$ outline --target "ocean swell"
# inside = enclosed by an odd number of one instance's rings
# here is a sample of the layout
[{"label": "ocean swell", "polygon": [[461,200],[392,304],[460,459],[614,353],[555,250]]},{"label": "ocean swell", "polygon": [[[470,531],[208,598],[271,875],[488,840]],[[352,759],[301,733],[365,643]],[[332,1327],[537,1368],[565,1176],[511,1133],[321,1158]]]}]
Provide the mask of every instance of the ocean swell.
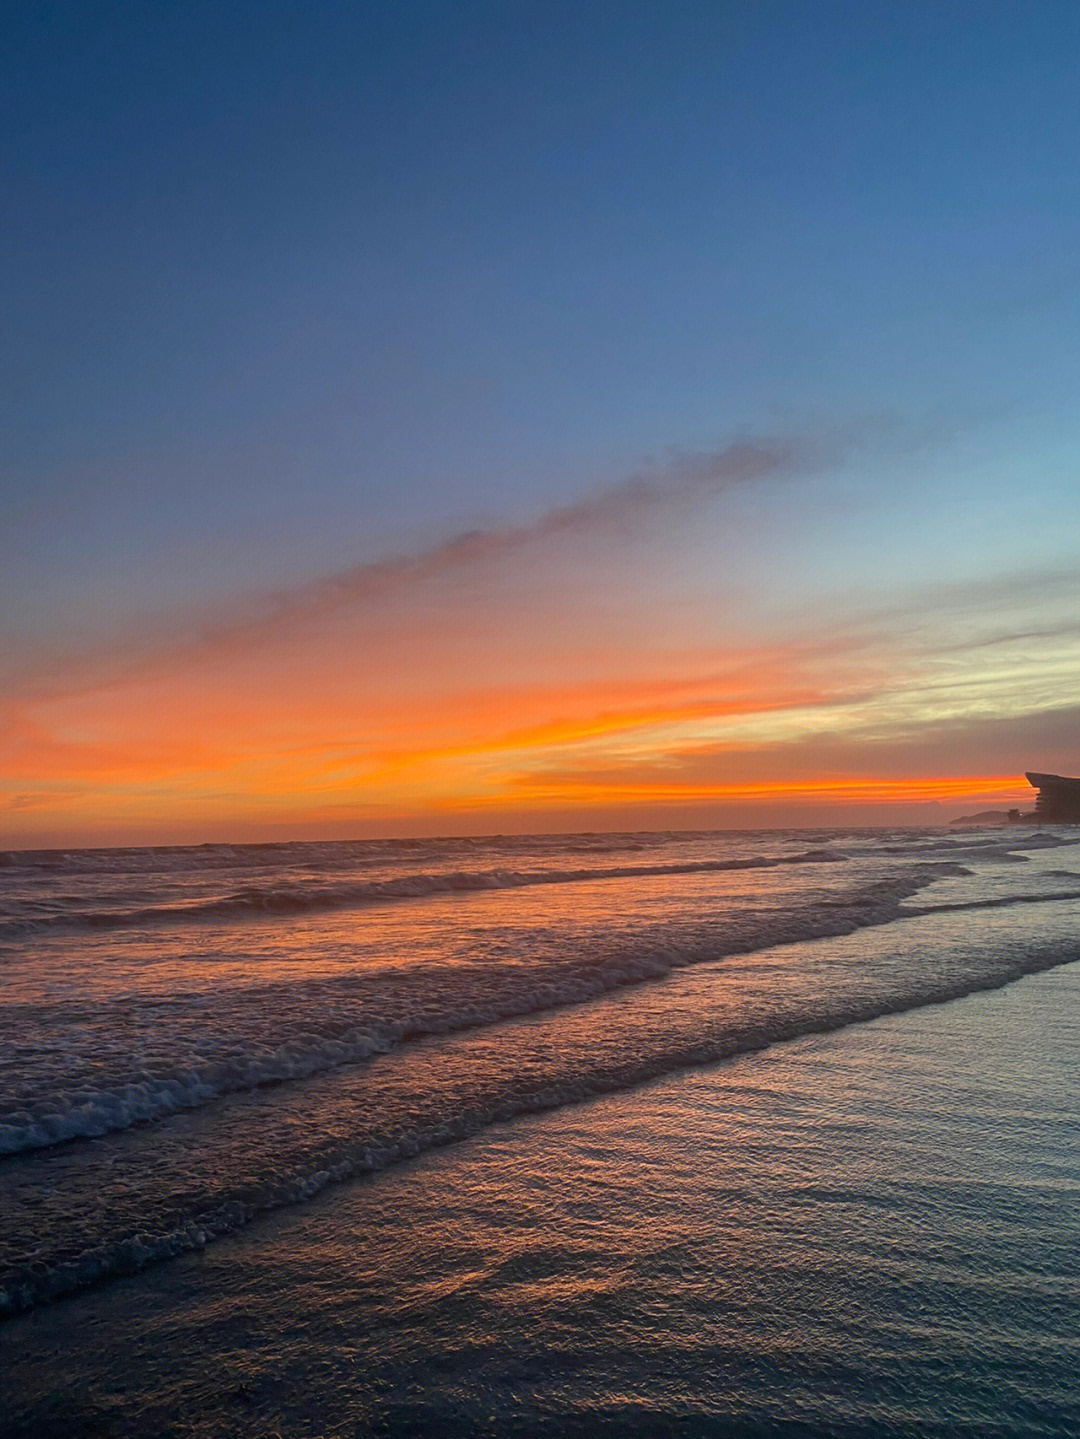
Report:
[{"label": "ocean swell", "polygon": [[335,978],[239,991],[222,1011],[208,1015],[204,1006],[170,1011],[166,1049],[158,1010],[152,1005],[96,1014],[79,1056],[67,1047],[51,1070],[36,1069],[31,1087],[12,1079],[0,1118],[0,1154],[12,1154],[108,1133],[198,1107],[229,1093],[302,1079],[365,1060],[418,1037],[495,1024],[503,1020],[587,1001],[619,988],[659,980],[679,968],[780,945],[844,935],[904,918],[903,902],[936,880],[968,873],[960,865],[941,861],[914,866],[902,876],[872,882],[782,910],[730,912],[715,920],[659,924],[590,940],[587,948],[511,966],[493,964],[351,973]]},{"label": "ocean swell", "polygon": [[[956,948],[919,957],[919,948],[867,965],[852,957],[807,956],[806,966],[787,966],[793,977],[789,988],[754,992],[748,1005],[716,989],[716,974],[690,975],[667,1015],[639,1021],[634,1006],[601,1001],[566,1020],[554,1015],[527,1025],[509,1024],[481,1037],[457,1036],[415,1047],[410,1056],[389,1056],[369,1086],[357,1078],[320,1081],[321,1135],[309,1132],[310,1099],[225,1114],[194,1157],[181,1134],[170,1152],[148,1143],[126,1154],[118,1182],[108,1152],[65,1211],[66,1229],[52,1231],[44,1242],[19,1234],[19,1204],[12,1203],[13,1226],[0,1283],[0,1314],[12,1313],[201,1246],[264,1212],[310,1198],[327,1185],[373,1171],[476,1133],[493,1122],[602,1095],[690,1065],[712,1062],[805,1036],[986,991],[1078,958],[1077,944],[1013,943],[992,950]],[[228,1159],[247,1134],[250,1148],[262,1145],[260,1178],[235,1178]],[[154,1186],[164,1186],[162,1199],[152,1204]]]},{"label": "ocean swell", "polygon": [[668,863],[526,870],[500,869],[422,871],[381,879],[338,884],[280,885],[251,885],[217,897],[170,904],[109,908],[77,908],[81,895],[52,897],[47,912],[24,913],[0,922],[0,935],[15,938],[41,930],[112,930],[165,924],[297,915],[321,910],[358,907],[426,897],[432,895],[518,889],[534,886],[768,869],[791,865],[843,863],[848,856],[830,849],[816,849],[788,856],[759,856],[737,859],[688,861]]}]

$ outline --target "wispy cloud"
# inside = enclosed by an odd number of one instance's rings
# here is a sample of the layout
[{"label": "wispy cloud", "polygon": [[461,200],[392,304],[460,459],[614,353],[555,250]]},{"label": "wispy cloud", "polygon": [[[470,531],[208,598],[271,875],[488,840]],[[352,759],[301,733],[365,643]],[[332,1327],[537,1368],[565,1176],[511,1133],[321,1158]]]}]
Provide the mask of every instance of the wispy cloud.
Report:
[{"label": "wispy cloud", "polygon": [[[1079,702],[1076,574],[1052,567],[918,585],[847,565],[842,517],[821,504],[848,497],[873,468],[867,433],[747,439],[707,454],[677,454],[639,474],[526,522],[494,524],[209,610],[205,621],[168,613],[90,653],[31,657],[11,666],[0,704],[0,799],[11,834],[71,836],[344,832],[343,826],[436,829],[450,821],[531,828],[531,816],[586,815],[588,824],[677,821],[754,823],[754,806],[902,804],[1014,795],[1023,767],[1068,768],[1066,739]],[[807,561],[806,584],[774,547],[771,521],[814,517],[793,553]],[[801,483],[845,462],[839,483]],[[763,603],[778,585],[786,603]]]},{"label": "wispy cloud", "polygon": [[421,588],[559,544],[583,540],[594,535],[635,529],[668,512],[689,510],[731,489],[793,479],[815,472],[840,459],[853,443],[853,433],[748,438],[705,453],[672,452],[666,462],[572,503],[552,508],[529,522],[473,529],[418,549],[358,564],[289,588],[268,590],[195,622],[177,615],[157,624],[153,635],[140,634],[81,655],[24,657],[2,678],[8,692],[38,699],[128,681],[147,673],[173,670],[270,644],[337,616],[399,596],[407,598]]}]

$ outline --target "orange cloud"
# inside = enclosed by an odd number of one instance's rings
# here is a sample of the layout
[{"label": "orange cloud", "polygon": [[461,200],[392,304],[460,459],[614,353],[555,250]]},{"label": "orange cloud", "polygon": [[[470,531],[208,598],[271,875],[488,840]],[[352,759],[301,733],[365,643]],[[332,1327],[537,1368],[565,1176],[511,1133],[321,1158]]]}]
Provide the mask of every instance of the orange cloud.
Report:
[{"label": "orange cloud", "polygon": [[558,548],[731,486],[786,477],[821,460],[816,448],[761,442],[673,466],[522,526],[487,531],[274,595],[192,634],[184,625],[63,664],[30,665],[0,704],[0,805],[5,843],[74,843],[100,839],[232,838],[443,828],[449,823],[525,828],[558,820],[591,825],[752,822],[757,818],[943,803],[1026,803],[1021,769],[1067,767],[1076,726],[1058,736],[1046,717],[1076,666],[1078,635],[1065,576],[1024,579],[1009,590],[1013,626],[1004,630],[986,595],[957,586],[878,610],[854,607],[782,617],[785,633],[759,633],[751,607],[726,599],[714,575],[708,603],[657,592],[653,575]]}]

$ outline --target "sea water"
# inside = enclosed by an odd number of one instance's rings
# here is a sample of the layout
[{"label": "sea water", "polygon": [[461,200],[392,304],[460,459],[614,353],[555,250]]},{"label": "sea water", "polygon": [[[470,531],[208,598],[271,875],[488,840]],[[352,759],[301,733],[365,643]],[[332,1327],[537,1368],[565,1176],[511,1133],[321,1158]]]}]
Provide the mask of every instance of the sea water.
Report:
[{"label": "sea water", "polygon": [[[230,1321],[212,1325],[228,1373],[245,1295],[294,1383],[263,1418],[306,1434],[380,1423],[400,1432],[548,1423],[675,1424],[700,1433],[721,1416],[745,1432],[878,1432],[965,1422],[995,1433],[1070,1433],[1077,1354],[1077,1072],[1080,851],[1074,831],[1007,830],[623,835],[11,854],[0,873],[4,949],[0,1288],[12,1353],[10,1409],[38,1430],[102,1403],[145,1433],[161,1432],[164,1370],[189,1370],[192,1433],[233,1400],[206,1385],[206,1305]],[[132,1342],[125,1287],[137,1285],[139,1314],[154,1313],[139,1395],[110,1401]],[[45,1341],[66,1351],[47,1382],[33,1355]],[[99,1347],[86,1342],[80,1315],[103,1314]],[[326,1385],[299,1378],[318,1349]]]}]

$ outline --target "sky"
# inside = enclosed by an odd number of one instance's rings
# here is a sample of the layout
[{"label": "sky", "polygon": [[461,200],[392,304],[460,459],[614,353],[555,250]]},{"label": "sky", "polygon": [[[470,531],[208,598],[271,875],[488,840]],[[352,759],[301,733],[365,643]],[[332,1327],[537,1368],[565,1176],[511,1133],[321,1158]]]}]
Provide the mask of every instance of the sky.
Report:
[{"label": "sky", "polygon": [[3,167],[0,506],[0,844],[18,847],[581,829],[923,823],[1032,801],[1025,769],[1080,773],[1080,14],[1072,0],[576,3],[479,1],[39,3],[10,17],[0,78]]}]

